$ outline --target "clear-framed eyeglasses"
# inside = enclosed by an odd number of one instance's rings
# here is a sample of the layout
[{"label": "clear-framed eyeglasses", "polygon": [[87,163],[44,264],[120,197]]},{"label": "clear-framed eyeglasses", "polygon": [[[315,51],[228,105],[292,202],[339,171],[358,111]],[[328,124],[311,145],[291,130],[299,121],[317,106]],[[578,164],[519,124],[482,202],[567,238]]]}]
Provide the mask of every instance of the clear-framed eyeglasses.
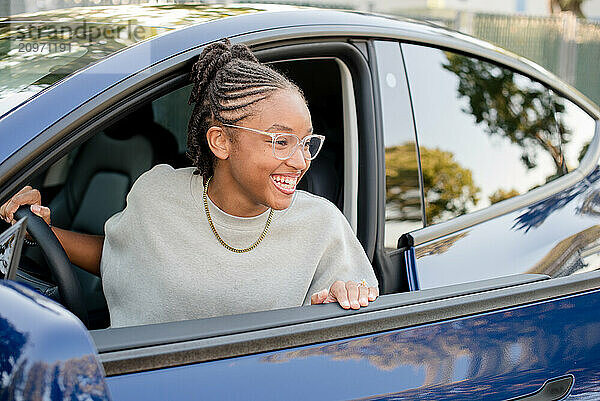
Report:
[{"label": "clear-framed eyeglasses", "polygon": [[300,139],[297,135],[290,133],[271,133],[255,129],[229,124],[222,124],[225,126],[249,131],[260,134],[266,135],[271,137],[274,157],[280,160],[287,160],[296,152],[299,146],[301,146],[303,156],[307,160],[311,160],[315,159],[322,147],[325,137],[321,135],[312,134]]}]

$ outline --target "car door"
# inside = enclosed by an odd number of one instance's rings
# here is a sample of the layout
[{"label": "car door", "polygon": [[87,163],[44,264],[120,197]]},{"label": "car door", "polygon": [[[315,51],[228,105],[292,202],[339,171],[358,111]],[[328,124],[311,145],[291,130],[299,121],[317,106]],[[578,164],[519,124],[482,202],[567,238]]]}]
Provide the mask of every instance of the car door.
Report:
[{"label": "car door", "polygon": [[[355,313],[340,313],[335,304],[263,313],[189,323],[186,329],[182,324],[122,330],[121,349],[111,348],[99,332],[93,334],[107,373],[107,383],[115,399],[188,399],[200,396],[207,399],[304,399],[320,397],[331,399],[482,399],[501,400],[537,393],[547,382],[555,397],[541,399],[560,399],[572,390],[573,400],[598,393],[597,381],[598,322],[595,317],[598,295],[597,290],[571,295],[553,296],[569,288],[575,293],[582,283],[569,278],[548,280],[533,277],[529,283],[521,277],[512,281],[479,283],[476,287],[459,286],[452,289],[420,291],[416,293],[382,296],[375,304]],[[586,285],[599,282],[597,275],[585,274]],[[527,296],[537,292],[535,299]]]}]

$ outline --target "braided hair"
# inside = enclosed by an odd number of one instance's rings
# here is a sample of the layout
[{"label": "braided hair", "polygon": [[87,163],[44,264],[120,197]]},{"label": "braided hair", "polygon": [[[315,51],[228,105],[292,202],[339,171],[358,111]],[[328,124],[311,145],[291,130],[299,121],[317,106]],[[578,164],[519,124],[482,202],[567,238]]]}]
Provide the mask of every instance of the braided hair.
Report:
[{"label": "braided hair", "polygon": [[191,69],[190,78],[194,83],[188,104],[195,104],[188,126],[187,154],[196,168],[194,174],[202,174],[204,180],[213,175],[216,158],[210,149],[206,137],[207,130],[217,122],[225,124],[234,124],[253,113],[255,104],[268,97],[277,90],[294,90],[306,101],[301,90],[283,75],[258,61],[247,46],[240,44],[232,45],[227,38],[222,41],[207,45]]}]

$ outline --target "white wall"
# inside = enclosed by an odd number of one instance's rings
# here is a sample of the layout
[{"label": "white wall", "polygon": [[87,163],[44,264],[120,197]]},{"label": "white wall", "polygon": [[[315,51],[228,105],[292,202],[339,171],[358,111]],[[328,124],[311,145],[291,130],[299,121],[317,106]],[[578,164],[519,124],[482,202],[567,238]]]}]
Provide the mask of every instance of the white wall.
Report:
[{"label": "white wall", "polygon": [[[536,16],[546,16],[550,15],[549,4],[549,0],[507,0],[501,1],[479,0],[424,0],[420,1],[410,0],[408,1],[403,0],[393,2],[396,9],[424,8],[435,9],[445,9],[459,11],[464,11],[490,13],[513,14],[520,14]],[[600,19],[600,0],[585,0],[582,6],[583,13],[587,18],[596,19]],[[381,5],[388,3],[387,0],[382,0]],[[415,3],[422,3],[415,7]],[[374,1],[379,4],[379,0]]]},{"label": "white wall", "polygon": [[585,16],[590,19],[600,19],[600,0],[586,0],[582,5],[582,10]]}]

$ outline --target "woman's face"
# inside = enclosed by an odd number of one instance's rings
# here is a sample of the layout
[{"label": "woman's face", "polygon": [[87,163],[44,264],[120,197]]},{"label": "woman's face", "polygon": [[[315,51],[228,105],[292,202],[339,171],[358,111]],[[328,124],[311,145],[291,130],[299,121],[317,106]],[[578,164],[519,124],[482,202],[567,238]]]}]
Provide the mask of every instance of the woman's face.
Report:
[{"label": "woman's face", "polygon": [[[252,215],[251,208],[259,213],[270,207],[278,211],[289,207],[297,184],[310,166],[310,161],[305,160],[299,148],[288,160],[279,160],[273,156],[271,137],[245,130],[225,127],[226,132],[235,135],[230,156],[227,160],[229,165],[231,187],[228,191],[228,196],[236,196],[239,206],[248,211],[242,214]],[[310,114],[305,102],[295,90],[278,90],[268,98],[259,102],[256,113],[237,122],[236,125],[273,133],[285,132],[295,134],[301,139],[312,133],[312,124]]]}]

